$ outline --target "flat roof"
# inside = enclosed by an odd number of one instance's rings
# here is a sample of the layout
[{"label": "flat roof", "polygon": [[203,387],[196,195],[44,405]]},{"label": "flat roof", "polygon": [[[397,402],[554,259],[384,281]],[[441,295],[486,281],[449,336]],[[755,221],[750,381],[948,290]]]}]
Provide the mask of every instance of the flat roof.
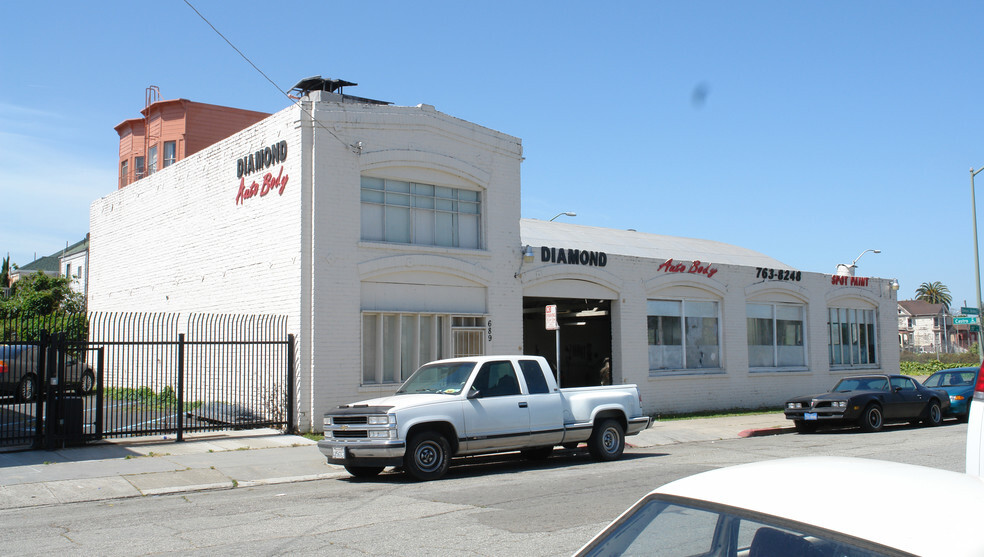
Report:
[{"label": "flat roof", "polygon": [[642,258],[687,261],[699,261],[707,263],[756,267],[793,269],[794,268],[760,252],[712,240],[696,239],[580,225],[563,222],[554,222],[535,219],[520,219],[521,242],[525,245],[571,248]]}]

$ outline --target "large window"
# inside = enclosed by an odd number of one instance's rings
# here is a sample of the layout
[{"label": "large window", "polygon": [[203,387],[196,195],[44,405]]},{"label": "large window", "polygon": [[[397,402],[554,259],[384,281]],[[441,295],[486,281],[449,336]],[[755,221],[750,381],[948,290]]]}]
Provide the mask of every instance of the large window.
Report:
[{"label": "large window", "polygon": [[718,301],[668,300],[650,300],[647,304],[648,337],[649,351],[649,366],[651,371],[712,368],[721,368],[720,354]]},{"label": "large window", "polygon": [[874,310],[839,308],[829,308],[828,317],[829,345],[829,361],[831,365],[842,366],[865,366],[877,364],[877,333],[875,325],[875,318],[876,314]]},{"label": "large window", "polygon": [[747,333],[749,356],[749,364],[750,368],[802,367],[806,365],[806,358],[804,342],[804,307],[799,305],[779,304],[746,304],[747,322]]},{"label": "large window", "polygon": [[464,316],[452,316],[443,314],[364,312],[363,317],[362,350],[362,384],[400,383],[424,363],[444,358],[471,355],[482,355],[484,351],[482,317]]},{"label": "large window", "polygon": [[126,186],[129,182],[129,167],[128,160],[121,161],[120,176],[120,187]]},{"label": "large window", "polygon": [[163,145],[163,167],[165,168],[176,162],[176,141],[165,141]]},{"label": "large window", "polygon": [[363,240],[477,249],[481,246],[481,211],[480,192],[408,182],[367,177],[361,177],[361,236]]},{"label": "large window", "polygon": [[145,176],[145,158],[142,156],[136,156],[135,159],[135,170],[136,174],[135,176],[135,180],[139,180]]}]

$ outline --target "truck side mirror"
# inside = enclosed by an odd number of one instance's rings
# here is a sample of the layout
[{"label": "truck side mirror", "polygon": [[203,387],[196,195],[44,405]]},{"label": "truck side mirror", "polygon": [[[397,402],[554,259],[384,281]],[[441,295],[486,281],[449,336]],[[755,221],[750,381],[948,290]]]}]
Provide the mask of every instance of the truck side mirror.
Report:
[{"label": "truck side mirror", "polygon": [[466,396],[467,399],[471,399],[480,398],[481,394],[481,391],[472,387]]}]

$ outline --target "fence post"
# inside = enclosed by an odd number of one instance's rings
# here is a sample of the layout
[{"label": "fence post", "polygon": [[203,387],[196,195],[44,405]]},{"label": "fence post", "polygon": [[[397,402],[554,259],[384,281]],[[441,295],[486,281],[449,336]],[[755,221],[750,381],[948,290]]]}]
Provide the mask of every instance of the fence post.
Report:
[{"label": "fence post", "polygon": [[45,434],[48,426],[46,398],[49,390],[45,388],[48,376],[47,365],[47,359],[50,336],[47,330],[42,329],[39,333],[38,360],[38,367],[36,371],[35,390],[34,396],[35,400],[35,438],[33,448],[38,449],[45,443]]},{"label": "fence post", "polygon": [[296,427],[294,421],[295,393],[295,383],[294,379],[295,371],[294,364],[295,336],[289,333],[287,347],[287,432],[290,433],[296,432]]},{"label": "fence post", "polygon": [[104,353],[105,347],[100,347],[96,349],[97,358],[96,381],[95,437],[98,441],[103,438],[104,402]]},{"label": "fence post", "polygon": [[184,361],[185,339],[184,333],[178,334],[178,359],[177,363],[178,369],[177,416],[177,442],[183,442],[184,424]]}]

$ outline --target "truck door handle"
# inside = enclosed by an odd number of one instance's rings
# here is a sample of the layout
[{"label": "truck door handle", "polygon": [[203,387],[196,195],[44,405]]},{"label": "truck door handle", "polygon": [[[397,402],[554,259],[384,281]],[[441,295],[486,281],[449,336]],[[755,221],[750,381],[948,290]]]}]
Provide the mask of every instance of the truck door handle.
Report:
[{"label": "truck door handle", "polygon": [[519,402],[518,405],[521,408],[526,408],[528,407],[528,403],[526,402]]}]

